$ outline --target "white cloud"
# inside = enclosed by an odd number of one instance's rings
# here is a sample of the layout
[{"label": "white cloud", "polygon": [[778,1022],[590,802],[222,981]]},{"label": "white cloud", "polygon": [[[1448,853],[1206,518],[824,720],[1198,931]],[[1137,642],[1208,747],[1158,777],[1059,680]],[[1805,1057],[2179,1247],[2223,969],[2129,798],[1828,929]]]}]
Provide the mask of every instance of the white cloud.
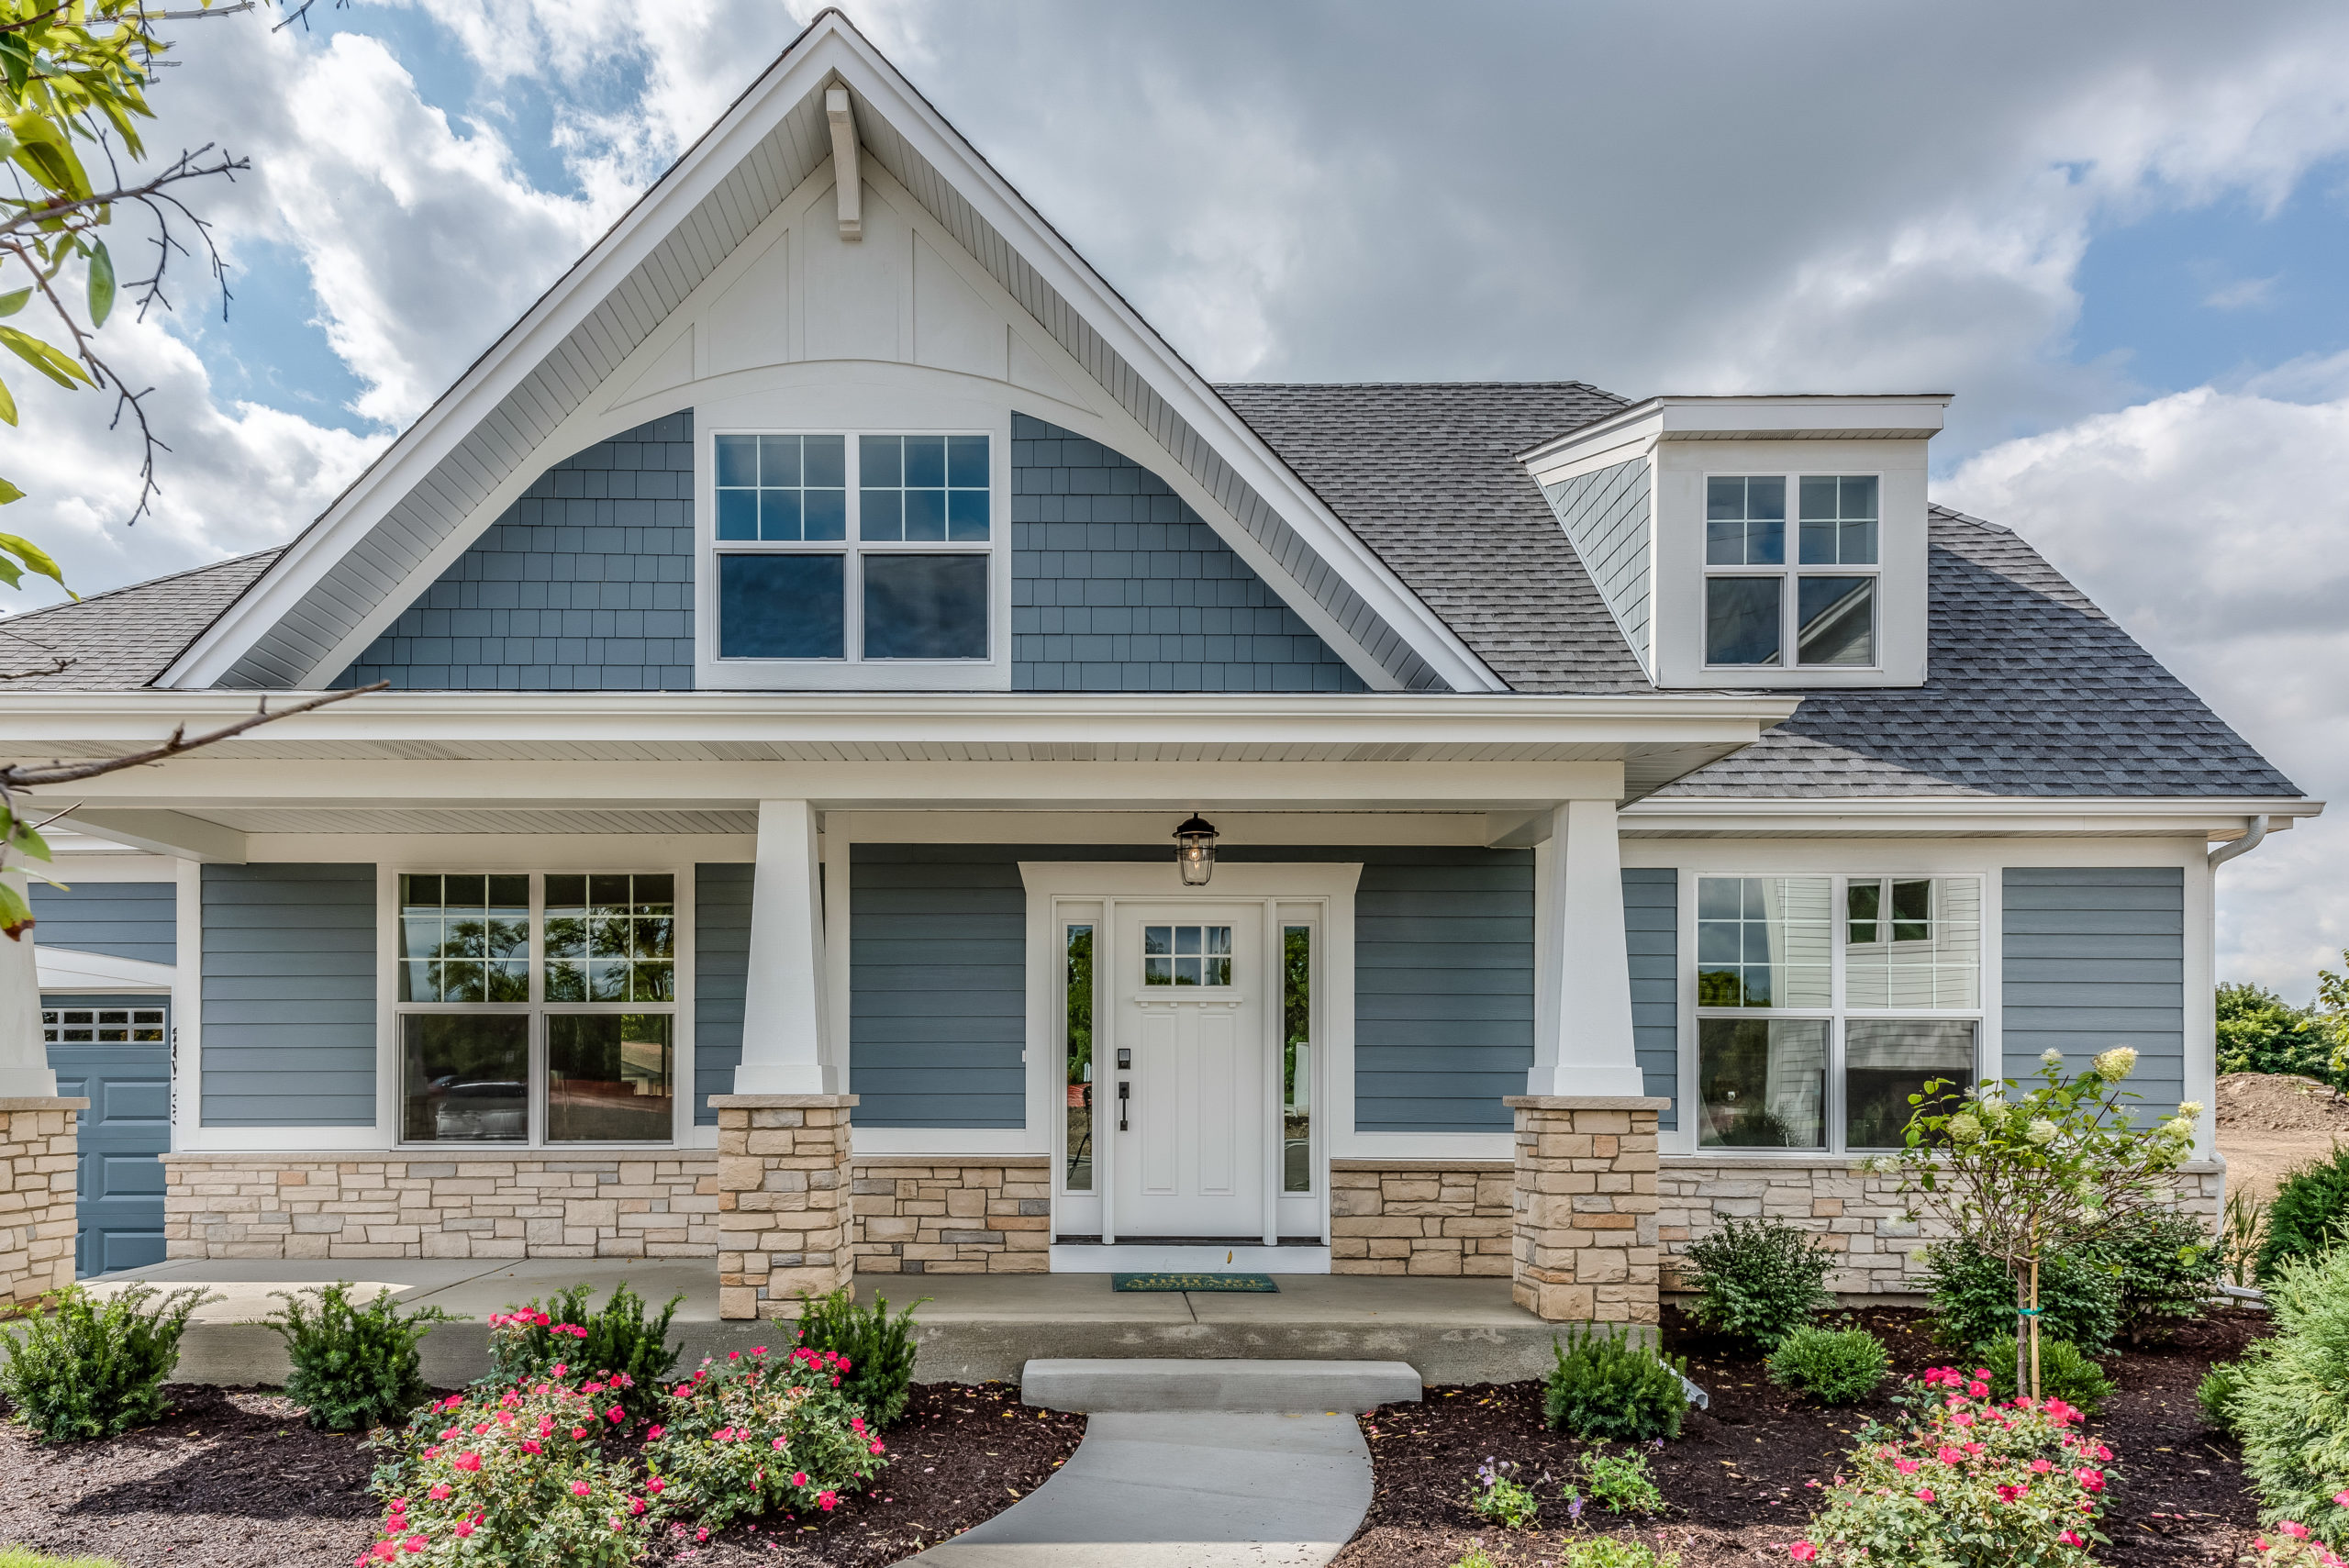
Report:
[{"label": "white cloud", "polygon": [[2279,275],[2235,280],[2211,289],[2201,302],[2210,308],[2229,311],[2265,307],[2272,302],[2276,287],[2280,281]]},{"label": "white cloud", "polygon": [[[1950,504],[2015,526],[2307,792],[2338,801],[2349,796],[2349,499],[2339,484],[2340,454],[2349,448],[2349,399],[2304,404],[2204,387],[2085,420],[2065,428],[1994,447],[1965,464],[1939,492]],[[2319,962],[2335,963],[2349,942],[2349,891],[2337,873],[2349,845],[2349,819],[2333,814],[2279,836],[2220,872],[2220,976],[2257,981],[2305,1000]]]}]

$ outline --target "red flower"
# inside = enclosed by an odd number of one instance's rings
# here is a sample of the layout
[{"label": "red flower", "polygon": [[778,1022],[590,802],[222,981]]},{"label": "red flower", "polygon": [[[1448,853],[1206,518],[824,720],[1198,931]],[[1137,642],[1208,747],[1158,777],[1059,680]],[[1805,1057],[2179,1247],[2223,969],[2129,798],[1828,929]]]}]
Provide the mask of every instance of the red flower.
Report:
[{"label": "red flower", "polygon": [[1818,1548],[1808,1540],[1800,1540],[1794,1543],[1788,1548],[1791,1556],[1795,1561],[1807,1562],[1816,1559],[1818,1553]]},{"label": "red flower", "polygon": [[839,1499],[836,1493],[829,1490],[820,1492],[818,1500],[819,1507],[826,1511],[831,1511],[837,1507]]},{"label": "red flower", "polygon": [[591,1488],[588,1483],[583,1480],[573,1482],[571,1486],[572,1493],[576,1496],[584,1497],[590,1496]]},{"label": "red flower", "polygon": [[647,1483],[647,1492],[656,1496],[665,1489],[665,1481],[656,1477]]},{"label": "red flower", "polygon": [[1985,1382],[1976,1381],[1967,1384],[1965,1388],[1968,1396],[1974,1398],[1983,1398],[1990,1393],[1989,1385]]},{"label": "red flower", "polygon": [[471,1472],[479,1472],[482,1463],[481,1457],[477,1452],[468,1451],[459,1455],[453,1462],[454,1467],[461,1471]]},{"label": "red flower", "polygon": [[624,1412],[621,1407],[616,1405],[607,1409],[606,1413],[608,1419],[614,1423],[620,1423],[624,1418]]},{"label": "red flower", "polygon": [[1915,1495],[1920,1500],[1929,1504],[1935,1501],[1935,1495],[1931,1488],[1920,1488]]},{"label": "red flower", "polygon": [[792,1477],[792,1484],[796,1486],[804,1487],[808,1485],[808,1477],[805,1472],[797,1472]]},{"label": "red flower", "polygon": [[646,1436],[648,1440],[658,1440],[664,1436],[665,1429],[662,1426],[655,1425],[648,1429]]},{"label": "red flower", "polygon": [[2059,1534],[2057,1539],[2060,1543],[2067,1546],[2077,1547],[2086,1545],[2085,1540],[2075,1531],[2067,1529]]},{"label": "red flower", "polygon": [[451,1495],[451,1489],[446,1483],[440,1483],[429,1489],[428,1496],[434,1500],[444,1500]]},{"label": "red flower", "polygon": [[2092,1494],[2100,1493],[2105,1487],[2105,1479],[2101,1472],[2084,1467],[2075,1470],[2075,1479],[2087,1490]]}]

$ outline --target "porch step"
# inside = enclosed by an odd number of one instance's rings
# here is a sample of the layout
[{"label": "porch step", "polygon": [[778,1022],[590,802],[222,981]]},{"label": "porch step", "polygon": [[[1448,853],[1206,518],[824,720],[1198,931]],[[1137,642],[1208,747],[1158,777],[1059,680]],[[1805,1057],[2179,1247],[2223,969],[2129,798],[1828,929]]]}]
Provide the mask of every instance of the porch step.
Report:
[{"label": "porch step", "polygon": [[1410,1364],[1397,1361],[1102,1359],[1038,1359],[1027,1361],[1019,1381],[1023,1403],[1044,1408],[1084,1413],[1122,1413],[1205,1411],[1252,1414],[1362,1413],[1384,1404],[1419,1400],[1422,1377]]}]

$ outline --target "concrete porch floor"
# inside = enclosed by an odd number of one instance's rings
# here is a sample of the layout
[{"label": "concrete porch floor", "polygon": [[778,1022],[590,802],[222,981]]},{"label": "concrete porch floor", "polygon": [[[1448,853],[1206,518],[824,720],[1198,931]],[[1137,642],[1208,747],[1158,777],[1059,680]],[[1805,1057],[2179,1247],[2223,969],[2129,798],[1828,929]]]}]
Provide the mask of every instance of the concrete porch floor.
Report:
[{"label": "concrete porch floor", "polygon": [[[1408,1362],[1429,1384],[1508,1381],[1542,1375],[1558,1329],[1512,1304],[1507,1279],[1278,1274],[1276,1294],[1119,1293],[1102,1273],[1037,1275],[860,1275],[857,1300],[886,1299],[894,1309],[918,1301],[917,1377],[924,1381],[1016,1381],[1030,1358],[1130,1357],[1377,1360]],[[654,1307],[682,1294],[672,1334],[685,1345],[680,1364],[783,1338],[777,1325],[719,1320],[715,1273],[707,1260],[173,1261],[89,1280],[99,1290],[138,1280],[165,1290],[199,1284],[224,1298],[200,1308],[184,1340],[178,1380],[233,1385],[282,1383],[286,1368],[280,1339],[260,1322],[276,1305],[269,1293],[351,1278],[363,1299],[388,1285],[406,1306],[434,1304],[465,1320],[440,1326],[424,1342],[425,1374],[441,1386],[467,1381],[487,1371],[487,1315],[584,1282],[601,1295],[621,1279]]]}]

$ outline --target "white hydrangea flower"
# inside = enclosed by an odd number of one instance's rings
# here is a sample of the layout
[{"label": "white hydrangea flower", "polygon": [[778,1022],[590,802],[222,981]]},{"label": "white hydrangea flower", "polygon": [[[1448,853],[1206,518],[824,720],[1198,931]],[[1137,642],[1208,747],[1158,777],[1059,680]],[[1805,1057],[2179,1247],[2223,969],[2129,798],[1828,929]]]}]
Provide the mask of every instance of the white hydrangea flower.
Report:
[{"label": "white hydrangea flower", "polygon": [[2205,1108],[2201,1102],[2188,1101],[2180,1103],[2177,1108],[2177,1118],[2189,1121],[2199,1117]]},{"label": "white hydrangea flower", "polygon": [[2060,1066],[2064,1059],[2062,1051],[2058,1049],[2051,1047],[2042,1054],[2040,1059],[2043,1066],[2053,1068]]},{"label": "white hydrangea flower", "polygon": [[2106,1082],[2116,1084],[2125,1080],[2132,1073],[2138,1060],[2138,1052],[2132,1048],[2121,1046],[2113,1048],[2099,1054],[2094,1060],[2095,1070]]},{"label": "white hydrangea flower", "polygon": [[2031,1120],[2026,1135],[2032,1143],[2043,1146],[2052,1142],[2057,1137],[2058,1129],[2054,1122],[2044,1118]]},{"label": "white hydrangea flower", "polygon": [[1951,1118],[1945,1128],[1953,1142],[1968,1143],[1979,1140],[1984,1132],[1983,1125],[1974,1115],[1960,1112]]}]

